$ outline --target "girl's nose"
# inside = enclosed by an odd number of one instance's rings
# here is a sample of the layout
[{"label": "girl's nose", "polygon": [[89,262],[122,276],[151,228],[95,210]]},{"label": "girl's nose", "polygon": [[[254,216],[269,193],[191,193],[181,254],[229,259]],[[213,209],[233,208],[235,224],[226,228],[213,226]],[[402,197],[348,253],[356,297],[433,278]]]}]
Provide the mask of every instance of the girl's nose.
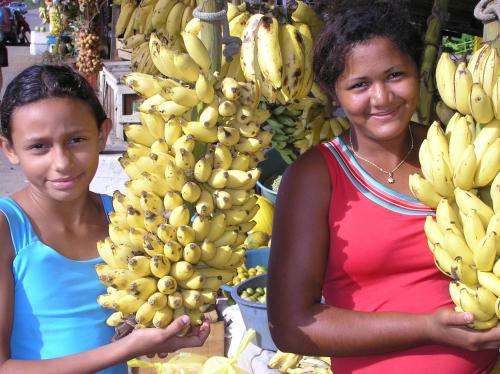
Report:
[{"label": "girl's nose", "polygon": [[371,102],[372,106],[377,107],[384,107],[391,99],[391,93],[386,84],[382,83],[374,83],[372,86],[371,98]]},{"label": "girl's nose", "polygon": [[64,172],[68,170],[72,165],[73,162],[71,152],[70,152],[66,149],[64,147],[54,146],[52,152],[53,150],[53,164],[56,171],[60,172]]}]

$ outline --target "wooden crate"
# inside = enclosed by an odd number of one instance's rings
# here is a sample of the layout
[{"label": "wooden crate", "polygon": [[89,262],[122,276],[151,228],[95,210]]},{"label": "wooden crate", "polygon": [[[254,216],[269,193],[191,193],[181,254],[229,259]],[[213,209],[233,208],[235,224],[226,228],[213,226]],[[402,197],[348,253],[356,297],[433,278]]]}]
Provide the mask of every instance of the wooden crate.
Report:
[{"label": "wooden crate", "polygon": [[113,129],[109,137],[106,147],[106,151],[122,151],[126,149],[126,143],[124,135],[123,126],[128,123],[141,123],[137,109],[140,102],[140,97],[130,88],[121,81],[122,76],[130,72],[130,61],[113,61],[111,62],[105,62],[99,76],[99,97],[102,104],[107,115],[113,122]]},{"label": "wooden crate", "polygon": [[123,46],[123,39],[119,38],[115,38],[115,42],[116,48],[117,57],[123,60],[130,61],[131,59],[132,53],[132,49],[125,49]]},{"label": "wooden crate", "polygon": [[[187,352],[202,355],[207,357],[218,356],[224,356],[224,335],[225,331],[224,326],[224,321],[220,321],[211,323],[211,332],[204,345],[200,347],[192,348],[185,348],[177,352]],[[150,368],[132,368],[132,374],[157,374],[157,370]],[[141,357],[139,360],[159,362],[168,362],[170,358],[174,356],[174,352],[163,360],[156,357],[152,359],[145,357]]]}]

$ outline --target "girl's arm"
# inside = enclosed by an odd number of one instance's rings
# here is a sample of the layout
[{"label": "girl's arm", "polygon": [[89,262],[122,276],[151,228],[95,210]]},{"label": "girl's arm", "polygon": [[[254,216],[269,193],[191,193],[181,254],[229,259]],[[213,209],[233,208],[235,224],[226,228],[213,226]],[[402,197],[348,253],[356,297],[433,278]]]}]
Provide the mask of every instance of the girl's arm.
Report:
[{"label": "girl's arm", "polygon": [[271,333],[278,348],[285,351],[317,356],[340,356],[374,354],[400,350],[426,344],[439,344],[450,345],[472,350],[487,349],[497,349],[500,345],[500,328],[484,332],[477,332],[463,327],[474,317],[468,313],[457,313],[448,309],[442,309],[433,314],[421,315],[405,313],[362,313],[320,304],[329,248],[329,206],[332,186],[326,164],[318,150],[313,149],[292,164],[283,177],[276,206],[268,278],[268,314]]},{"label": "girl's arm", "polygon": [[137,330],[119,341],[85,352],[60,358],[47,360],[16,360],[10,359],[10,340],[13,316],[13,306],[14,302],[13,293],[14,286],[13,282],[12,265],[14,254],[7,222],[4,216],[0,212],[0,373],[26,374],[35,373],[81,374],[86,373],[92,373],[142,355],[149,355],[157,353],[164,355],[182,348],[200,346],[204,343],[210,332],[210,325],[206,322],[187,336],[181,337],[175,335],[184,329],[189,320],[187,316],[180,317],[164,329],[145,329]]},{"label": "girl's arm", "polygon": [[187,336],[181,337],[175,336],[185,328],[189,321],[187,315],[177,319],[164,329],[145,329],[137,330],[119,341],[85,352],[56,359],[40,360],[19,360],[5,359],[0,367],[0,373],[5,374],[30,373],[49,374],[55,373],[62,374],[89,374],[143,355],[151,355],[157,353],[164,358],[167,353],[174,352],[185,347],[195,347],[203,345],[211,330],[207,322]]}]

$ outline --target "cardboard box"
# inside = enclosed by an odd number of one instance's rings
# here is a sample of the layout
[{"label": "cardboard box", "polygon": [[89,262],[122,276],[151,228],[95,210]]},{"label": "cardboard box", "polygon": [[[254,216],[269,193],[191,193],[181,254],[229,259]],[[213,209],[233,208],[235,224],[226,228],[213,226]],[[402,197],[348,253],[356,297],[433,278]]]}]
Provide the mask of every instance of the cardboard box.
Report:
[{"label": "cardboard box", "polygon": [[[220,356],[224,356],[224,336],[225,332],[224,325],[224,321],[220,321],[211,323],[211,332],[204,345],[200,347],[190,348],[186,348],[177,352],[187,352],[207,356],[205,357]],[[157,374],[156,369],[146,368],[132,368],[131,371],[134,374]],[[174,352],[172,354],[163,359],[156,357],[152,359],[145,357],[141,357],[138,359],[145,361],[164,362],[168,362],[170,358],[174,356]]]}]

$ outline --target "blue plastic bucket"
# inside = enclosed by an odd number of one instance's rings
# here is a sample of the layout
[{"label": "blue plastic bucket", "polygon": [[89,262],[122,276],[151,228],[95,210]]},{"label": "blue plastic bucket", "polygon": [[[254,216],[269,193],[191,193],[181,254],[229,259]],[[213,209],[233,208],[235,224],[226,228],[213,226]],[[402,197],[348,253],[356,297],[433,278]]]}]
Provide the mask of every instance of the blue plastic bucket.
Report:
[{"label": "blue plastic bucket", "polygon": [[278,151],[274,149],[270,149],[270,150],[266,152],[266,159],[260,163],[258,167],[261,171],[261,175],[257,183],[258,189],[261,195],[268,199],[274,204],[276,200],[277,192],[273,191],[270,185],[269,180],[274,177],[278,175],[282,175],[288,165],[282,158]]},{"label": "blue plastic bucket", "polygon": [[256,331],[255,344],[266,350],[277,351],[277,348],[272,339],[268,326],[267,309],[267,305],[262,303],[252,302],[242,299],[239,295],[243,290],[249,287],[253,288],[260,287],[265,287],[267,284],[267,274],[261,274],[263,275],[256,276],[242,282],[233,288],[231,292],[231,295],[238,305],[247,329],[252,328]]},{"label": "blue plastic bucket", "polygon": [[[259,265],[267,267],[269,259],[270,249],[269,247],[263,247],[246,251],[246,256],[245,267],[250,268]],[[226,284],[220,286],[220,288],[228,292],[232,291],[233,287]]]}]

